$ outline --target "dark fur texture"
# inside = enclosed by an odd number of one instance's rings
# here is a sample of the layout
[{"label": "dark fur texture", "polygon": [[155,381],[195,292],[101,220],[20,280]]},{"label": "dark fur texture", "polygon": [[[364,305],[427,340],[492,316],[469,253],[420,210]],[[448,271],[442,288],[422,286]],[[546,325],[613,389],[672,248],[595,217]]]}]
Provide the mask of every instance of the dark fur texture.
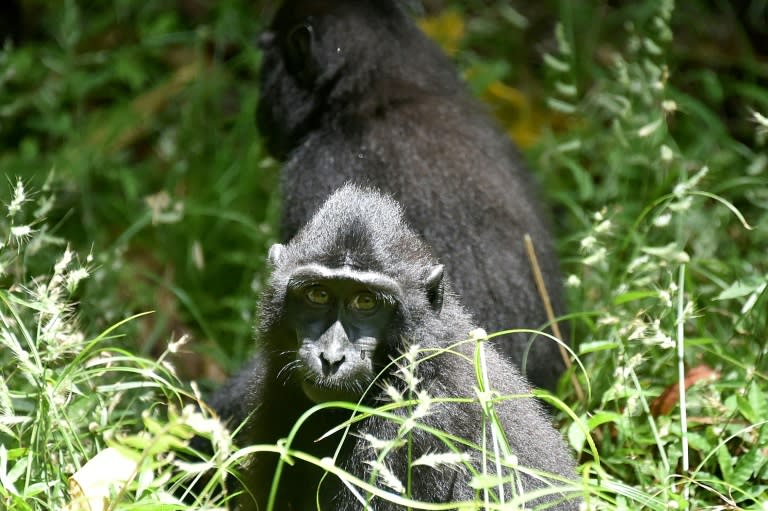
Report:
[{"label": "dark fur texture", "polygon": [[[563,312],[559,269],[546,217],[540,208],[537,190],[515,147],[457,77],[452,63],[415,25],[394,0],[287,0],[276,15],[270,30],[260,39],[264,50],[259,125],[271,151],[285,160],[282,176],[283,211],[282,238],[290,240],[329,194],[348,181],[380,188],[402,203],[408,223],[424,238],[451,273],[455,288],[480,325],[491,332],[511,328],[540,328],[547,320],[524,248],[523,234],[531,234],[557,314]],[[553,390],[564,368],[557,344],[540,336],[532,345],[524,369],[533,384]],[[500,337],[500,350],[521,367],[531,336]]]},{"label": "dark fur texture", "polygon": [[[271,444],[286,436],[299,416],[314,405],[302,392],[300,377],[290,366],[296,359],[297,341],[286,312],[286,287],[294,269],[312,262],[333,268],[343,265],[362,272],[378,272],[396,281],[402,291],[391,330],[377,351],[377,370],[417,342],[424,358],[434,348],[444,348],[467,338],[475,324],[459,303],[448,280],[444,280],[442,299],[437,306],[425,286],[425,275],[437,264],[420,238],[408,228],[399,205],[389,197],[350,185],[333,194],[312,219],[284,249],[262,297],[258,338],[260,349],[249,365],[217,393],[213,400],[214,408],[235,427],[251,416],[238,439],[240,445]],[[568,449],[536,400],[527,396],[502,401],[495,407],[510,446],[521,466],[533,468],[568,479],[575,478],[574,464]],[[477,384],[473,365],[474,343],[463,343],[455,353],[420,359],[416,370],[420,385],[434,399],[450,397],[473,397]],[[476,499],[476,492],[468,485],[470,477],[464,468],[433,468],[418,466],[413,468],[412,498],[436,503]],[[366,481],[372,470],[366,462],[377,458],[364,435],[371,435],[382,440],[396,438],[398,423],[374,416],[353,424],[336,465]],[[482,410],[477,402],[459,404],[435,403],[419,422],[481,446],[483,433]],[[300,461],[283,474],[277,509],[302,510],[313,509],[321,472]],[[332,456],[340,435],[315,443],[322,434],[349,418],[349,411],[331,410],[313,416],[301,431],[293,447],[320,457]],[[484,346],[491,387],[501,395],[527,394],[530,388],[524,378],[501,357],[491,345]],[[246,475],[246,484],[263,510],[274,472],[276,455],[262,454],[255,456]],[[320,488],[321,509],[340,511],[363,509],[361,504],[332,476],[328,476]],[[364,403],[376,407],[391,401],[383,389],[384,382],[406,392],[405,383],[391,368],[364,398]],[[444,453],[450,450],[440,439],[415,428],[412,443],[412,460],[428,453]],[[407,448],[402,446],[385,457],[385,463],[404,484],[408,468]],[[545,501],[555,510],[578,510],[578,499],[566,501],[560,493]],[[528,491],[549,483],[521,474],[521,485]],[[380,511],[404,508],[376,498],[372,506]],[[455,443],[472,457],[475,468],[479,466],[479,452]],[[239,501],[243,510],[257,509],[248,495]],[[507,486],[507,501],[512,490]]]}]

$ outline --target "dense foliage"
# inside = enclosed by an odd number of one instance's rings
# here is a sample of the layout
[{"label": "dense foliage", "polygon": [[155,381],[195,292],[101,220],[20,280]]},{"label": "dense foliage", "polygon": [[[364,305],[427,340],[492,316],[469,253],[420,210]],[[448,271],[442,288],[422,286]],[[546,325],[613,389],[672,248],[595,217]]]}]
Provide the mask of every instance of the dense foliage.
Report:
[{"label": "dense foliage", "polygon": [[[70,504],[69,477],[109,445],[134,462],[130,485],[108,500],[118,509],[159,509],[158,502],[174,503],[180,486],[214,464],[221,470],[194,488],[199,498],[190,508],[223,506],[221,476],[237,457],[226,433],[204,415],[186,406],[197,392],[190,379],[207,387],[238,367],[249,350],[267,246],[276,240],[278,166],[262,149],[254,123],[260,56],[254,40],[270,12],[252,2],[90,2],[71,0],[47,3],[22,0],[23,18],[0,23],[0,38],[10,35],[0,54],[0,192],[0,502],[9,509],[58,509]],[[567,376],[560,387],[559,425],[579,455],[590,509],[768,509],[768,347],[768,62],[764,2],[693,2],[672,5],[672,0],[553,2],[513,9],[507,1],[478,3],[454,1],[424,13],[422,26],[452,54],[474,92],[488,102],[513,137],[524,147],[554,213],[568,288],[577,385]],[[217,460],[196,462],[185,445],[194,431],[215,439]]]}]

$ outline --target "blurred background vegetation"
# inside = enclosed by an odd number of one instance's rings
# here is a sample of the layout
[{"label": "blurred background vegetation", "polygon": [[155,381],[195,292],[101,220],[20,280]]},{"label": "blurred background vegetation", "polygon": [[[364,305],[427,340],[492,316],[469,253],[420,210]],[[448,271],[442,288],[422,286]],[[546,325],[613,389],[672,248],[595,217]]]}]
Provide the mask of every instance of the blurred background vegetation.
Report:
[{"label": "blurred background vegetation", "polygon": [[[55,195],[48,217],[49,235],[71,241],[79,253],[92,251],[99,270],[80,298],[86,321],[106,325],[136,312],[155,310],[142,324],[143,351],[149,353],[172,335],[194,334],[194,348],[214,354],[214,360],[230,370],[243,358],[252,337],[252,316],[264,269],[263,254],[276,237],[275,220],[278,214],[277,165],[264,152],[254,125],[260,57],[254,41],[275,8],[274,2],[185,0],[149,2],[30,1],[4,2],[3,29],[8,42],[0,63],[0,167],[10,183],[18,176],[34,190],[47,186]],[[529,149],[549,133],[562,133],[581,121],[577,112],[570,115],[547,109],[545,102],[550,93],[542,55],[558,49],[553,26],[563,16],[569,17],[576,87],[587,92],[623,45],[626,23],[641,23],[654,13],[654,2],[431,2],[425,2],[423,27],[453,55],[475,93],[487,101],[518,143]],[[761,2],[684,2],[671,27],[677,38],[669,56],[673,61],[672,85],[684,96],[687,116],[674,125],[680,143],[707,147],[749,140],[753,130],[747,122],[748,108],[768,110],[765,24],[749,10]],[[616,185],[598,182],[591,173],[580,181],[581,197],[573,197],[573,190],[554,181],[545,188],[556,208],[579,201],[581,209],[598,209],[620,197]],[[557,214],[558,227],[567,234],[573,220]],[[559,177],[537,167],[543,180],[558,181]]]},{"label": "blurred background vegetation", "polygon": [[[524,151],[553,211],[568,288],[575,347],[591,376],[592,394],[582,403],[566,385],[560,394],[597,435],[606,473],[674,502],[672,477],[682,455],[675,441],[681,434],[673,389],[678,380],[673,343],[679,322],[686,324],[688,366],[703,372],[685,375],[697,389],[691,439],[702,483],[717,489],[700,504],[760,509],[768,483],[766,338],[768,333],[768,4],[763,0],[688,0],[674,5],[665,0],[432,1],[410,2],[422,26],[454,59],[473,92],[485,102]],[[237,0],[91,1],[6,0],[0,10],[0,160],[4,204],[9,204],[19,178],[38,209],[28,217],[30,244],[24,252],[0,257],[0,287],[11,289],[44,273],[67,245],[89,265],[91,276],[74,293],[81,328],[94,334],[135,313],[155,311],[124,326],[121,346],[138,355],[157,358],[170,341],[189,335],[186,353],[173,359],[182,379],[214,384],[238,368],[251,348],[255,307],[265,274],[265,251],[277,238],[279,164],[266,154],[255,127],[260,56],[254,41],[276,7],[273,2]],[[584,439],[564,420],[572,445],[584,446]]]}]

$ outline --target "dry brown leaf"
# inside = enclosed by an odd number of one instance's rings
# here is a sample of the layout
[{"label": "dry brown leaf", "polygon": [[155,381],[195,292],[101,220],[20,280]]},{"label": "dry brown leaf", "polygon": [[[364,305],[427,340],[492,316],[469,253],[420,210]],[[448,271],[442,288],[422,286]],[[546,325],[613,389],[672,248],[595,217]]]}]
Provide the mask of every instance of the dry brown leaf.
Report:
[{"label": "dry brown leaf", "polygon": [[[679,402],[679,384],[676,382],[667,387],[664,392],[651,403],[651,412],[654,417],[662,415],[668,415],[674,407]],[[717,380],[721,374],[703,363],[688,370],[685,376],[684,382],[684,386],[686,390],[696,383],[703,380]]]}]

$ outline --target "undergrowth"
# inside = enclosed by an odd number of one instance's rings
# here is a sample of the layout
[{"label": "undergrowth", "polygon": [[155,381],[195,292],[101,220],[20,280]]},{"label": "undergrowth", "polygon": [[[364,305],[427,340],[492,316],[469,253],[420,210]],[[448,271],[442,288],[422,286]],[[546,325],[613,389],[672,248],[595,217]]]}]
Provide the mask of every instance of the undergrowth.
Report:
[{"label": "undergrowth", "polygon": [[[740,121],[751,128],[751,140],[735,141],[694,93],[676,88],[668,51],[673,43],[673,2],[664,0],[624,24],[623,50],[612,52],[603,78],[585,87],[579,80],[578,25],[566,17],[557,29],[559,51],[545,58],[553,86],[549,107],[574,118],[570,130],[543,142],[535,160],[567,214],[564,224],[570,235],[565,265],[574,319],[574,339],[593,391],[588,401],[574,404],[599,446],[602,470],[659,498],[675,509],[765,509],[768,467],[765,446],[768,439],[768,369],[765,337],[768,324],[768,268],[764,261],[768,230],[768,176],[763,115],[746,102]],[[582,432],[571,425],[568,438],[577,447],[585,443]],[[617,502],[619,508],[636,509],[621,497]],[[768,100],[768,90],[762,89],[762,105]]]},{"label": "undergrowth", "polygon": [[[28,38],[0,49],[0,171],[5,178],[0,219],[0,501],[6,509],[75,509],[69,485],[80,485],[80,469],[100,452],[116,453],[109,463],[126,463],[128,486],[106,488],[113,509],[223,509],[229,496],[222,479],[248,452],[280,448],[262,445],[235,451],[227,432],[201,408],[189,407],[200,394],[185,381],[194,377],[207,386],[238,367],[251,344],[253,311],[264,273],[263,255],[277,234],[276,164],[263,153],[253,122],[259,54],[252,41],[265,17],[247,2],[221,2],[201,14],[154,3],[119,2],[87,12],[83,3],[70,0],[45,6]],[[724,68],[707,68],[689,41],[699,41],[699,29],[723,21],[707,2],[694,1],[701,18],[690,17],[691,5],[654,0],[614,5],[596,0],[558,5],[558,24],[539,69],[522,61],[533,45],[525,38],[541,7],[517,11],[505,2],[450,2],[450,9],[423,27],[441,32],[474,91],[489,102],[504,124],[526,148],[554,212],[569,297],[572,344],[587,371],[573,370],[589,394],[581,401],[566,377],[558,391],[558,424],[580,457],[588,509],[768,509],[768,365],[766,358],[768,323],[768,77],[764,57],[746,50],[724,57],[711,47],[712,63],[730,59]],[[215,455],[193,453],[187,442],[195,433],[213,439]],[[189,488],[184,505],[176,501]]]}]

